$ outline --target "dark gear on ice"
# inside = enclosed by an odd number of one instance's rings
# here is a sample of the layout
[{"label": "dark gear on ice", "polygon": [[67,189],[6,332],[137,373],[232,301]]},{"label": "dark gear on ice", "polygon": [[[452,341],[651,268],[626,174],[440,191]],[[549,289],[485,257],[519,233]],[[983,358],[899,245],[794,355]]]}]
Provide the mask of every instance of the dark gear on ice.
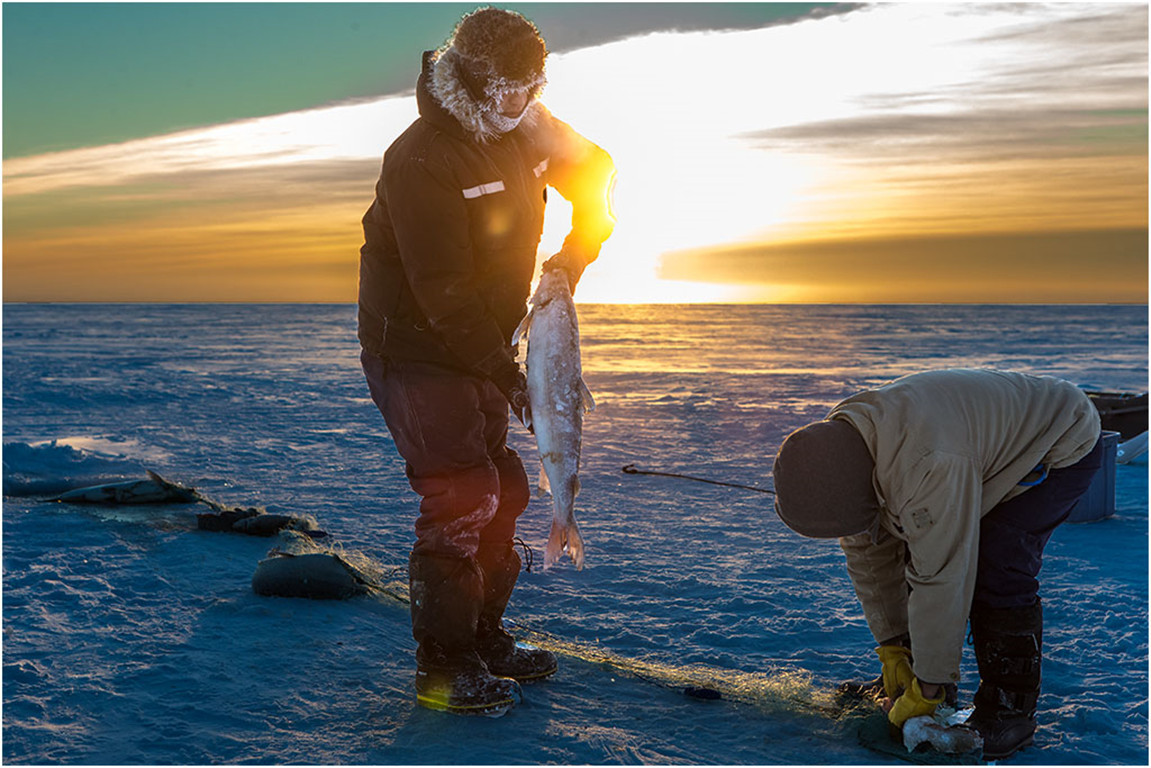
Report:
[{"label": "dark gear on ice", "polygon": [[615,167],[607,153],[552,116],[537,99],[545,81],[546,46],[532,23],[514,12],[485,8],[464,16],[443,48],[425,54],[416,92],[420,116],[386,151],[374,201],[363,218],[365,244],[361,250],[359,320],[362,365],[372,394],[404,459],[410,485],[422,497],[410,565],[412,627],[417,644],[417,697],[424,706],[458,712],[502,713],[521,696],[517,681],[547,676],[557,669],[554,654],[517,646],[501,622],[521,567],[512,545],[517,520],[529,502],[528,482],[520,457],[506,444],[510,406],[522,422],[529,407],[525,380],[510,340],[524,314],[543,226],[548,185],[572,202],[572,226],[560,252],[544,263],[544,269],[564,269],[572,289],[614,227],[608,200]]},{"label": "dark gear on ice", "polygon": [[961,369],[916,373],[846,399],[834,408],[826,419],[794,432],[782,444],[773,466],[777,513],[788,526],[807,537],[838,538],[846,556],[848,572],[876,642],[884,673],[876,684],[893,702],[888,721],[899,728],[911,717],[932,714],[958,679],[966,625],[969,619],[980,678],[970,725],[983,735],[985,759],[1003,758],[1032,742],[1041,675],[1042,619],[1038,577],[1045,543],[1088,488],[1102,461],[1099,414],[1084,392],[1065,380],[1006,372]]}]

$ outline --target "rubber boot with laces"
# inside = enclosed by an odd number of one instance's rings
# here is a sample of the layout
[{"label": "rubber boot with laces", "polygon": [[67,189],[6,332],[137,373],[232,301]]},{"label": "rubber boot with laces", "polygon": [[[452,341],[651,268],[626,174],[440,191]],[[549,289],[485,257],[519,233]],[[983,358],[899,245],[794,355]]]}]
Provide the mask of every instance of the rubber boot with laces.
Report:
[{"label": "rubber boot with laces", "polygon": [[540,679],[554,674],[558,668],[556,656],[549,651],[519,644],[504,628],[502,618],[520,571],[521,561],[512,544],[493,545],[481,543],[476,559],[484,576],[484,603],[477,622],[476,649],[493,674],[524,681]]},{"label": "rubber boot with laces", "polygon": [[476,629],[483,600],[483,577],[472,559],[412,553],[409,565],[413,635],[417,642],[417,669],[415,685],[418,703],[427,708],[459,714],[502,715],[523,698],[516,680],[493,675],[477,652]]},{"label": "rubber boot with laces", "polygon": [[476,651],[449,653],[429,639],[419,645],[417,653],[418,666],[416,680],[417,702],[428,709],[445,711],[455,714],[501,716],[522,700],[522,692],[514,679],[492,675]]},{"label": "rubber boot with laces", "polygon": [[971,615],[971,628],[980,678],[980,685],[974,699],[975,710],[967,724],[979,731],[984,741],[983,755],[986,760],[1002,759],[1033,743],[1036,726],[1036,713],[1041,681],[1042,631],[1042,608],[1038,600],[1033,606],[1005,609],[974,608]]}]

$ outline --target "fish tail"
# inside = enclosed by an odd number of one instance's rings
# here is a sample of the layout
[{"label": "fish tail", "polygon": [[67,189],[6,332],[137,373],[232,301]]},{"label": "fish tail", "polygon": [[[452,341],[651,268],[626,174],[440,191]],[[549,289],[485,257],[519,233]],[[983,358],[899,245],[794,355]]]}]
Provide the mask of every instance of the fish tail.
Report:
[{"label": "fish tail", "polygon": [[[573,516],[561,517],[557,516],[551,518],[551,532],[548,536],[548,547],[543,554],[543,568],[549,568],[559,562],[565,553],[571,558],[576,570],[584,569],[584,539],[579,531],[579,525]],[[579,492],[579,478],[572,478],[571,483],[575,490]]]},{"label": "fish tail", "polygon": [[584,563],[584,547],[582,538],[577,522],[573,519],[570,524],[566,525],[553,518],[551,530],[545,553],[545,569],[559,562],[564,552],[567,552],[577,570],[582,570]]}]

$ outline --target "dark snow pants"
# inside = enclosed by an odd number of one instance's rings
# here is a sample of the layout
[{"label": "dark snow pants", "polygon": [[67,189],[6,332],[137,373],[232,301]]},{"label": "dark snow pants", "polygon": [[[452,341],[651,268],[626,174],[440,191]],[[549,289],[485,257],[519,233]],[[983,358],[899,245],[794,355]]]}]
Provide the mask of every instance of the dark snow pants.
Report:
[{"label": "dark snow pants", "polygon": [[1052,469],[1040,484],[996,506],[981,520],[978,569],[972,608],[1019,608],[1035,605],[1038,595],[1039,583],[1037,577],[1042,564],[1042,553],[1055,528],[1067,519],[1074,505],[1087,490],[1102,464],[1103,446],[1101,438],[1089,453],[1074,465],[1060,469]]},{"label": "dark snow pants", "polygon": [[388,361],[365,351],[360,358],[373,400],[382,413],[399,453],[405,460],[409,484],[422,498],[415,528],[417,539],[412,555],[474,559],[482,541],[485,547],[511,546],[517,520],[531,498],[527,476],[518,454],[506,445],[510,410],[506,399],[491,381],[432,364]]}]

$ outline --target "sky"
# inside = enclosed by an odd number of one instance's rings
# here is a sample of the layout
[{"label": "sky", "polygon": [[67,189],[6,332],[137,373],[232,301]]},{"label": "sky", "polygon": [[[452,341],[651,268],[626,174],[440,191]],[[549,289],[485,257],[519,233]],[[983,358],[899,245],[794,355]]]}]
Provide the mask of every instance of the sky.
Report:
[{"label": "sky", "polygon": [[[616,164],[616,231],[582,279],[575,298],[583,302],[1147,302],[1148,8],[1142,3],[1037,4],[511,3],[538,25],[551,50],[543,100],[555,114],[611,153]],[[16,3],[3,3],[3,295],[5,301],[355,301],[362,214],[370,204],[383,150],[417,115],[412,93],[421,51],[439,46],[471,3]],[[539,260],[559,248],[571,207],[552,194]]]}]

